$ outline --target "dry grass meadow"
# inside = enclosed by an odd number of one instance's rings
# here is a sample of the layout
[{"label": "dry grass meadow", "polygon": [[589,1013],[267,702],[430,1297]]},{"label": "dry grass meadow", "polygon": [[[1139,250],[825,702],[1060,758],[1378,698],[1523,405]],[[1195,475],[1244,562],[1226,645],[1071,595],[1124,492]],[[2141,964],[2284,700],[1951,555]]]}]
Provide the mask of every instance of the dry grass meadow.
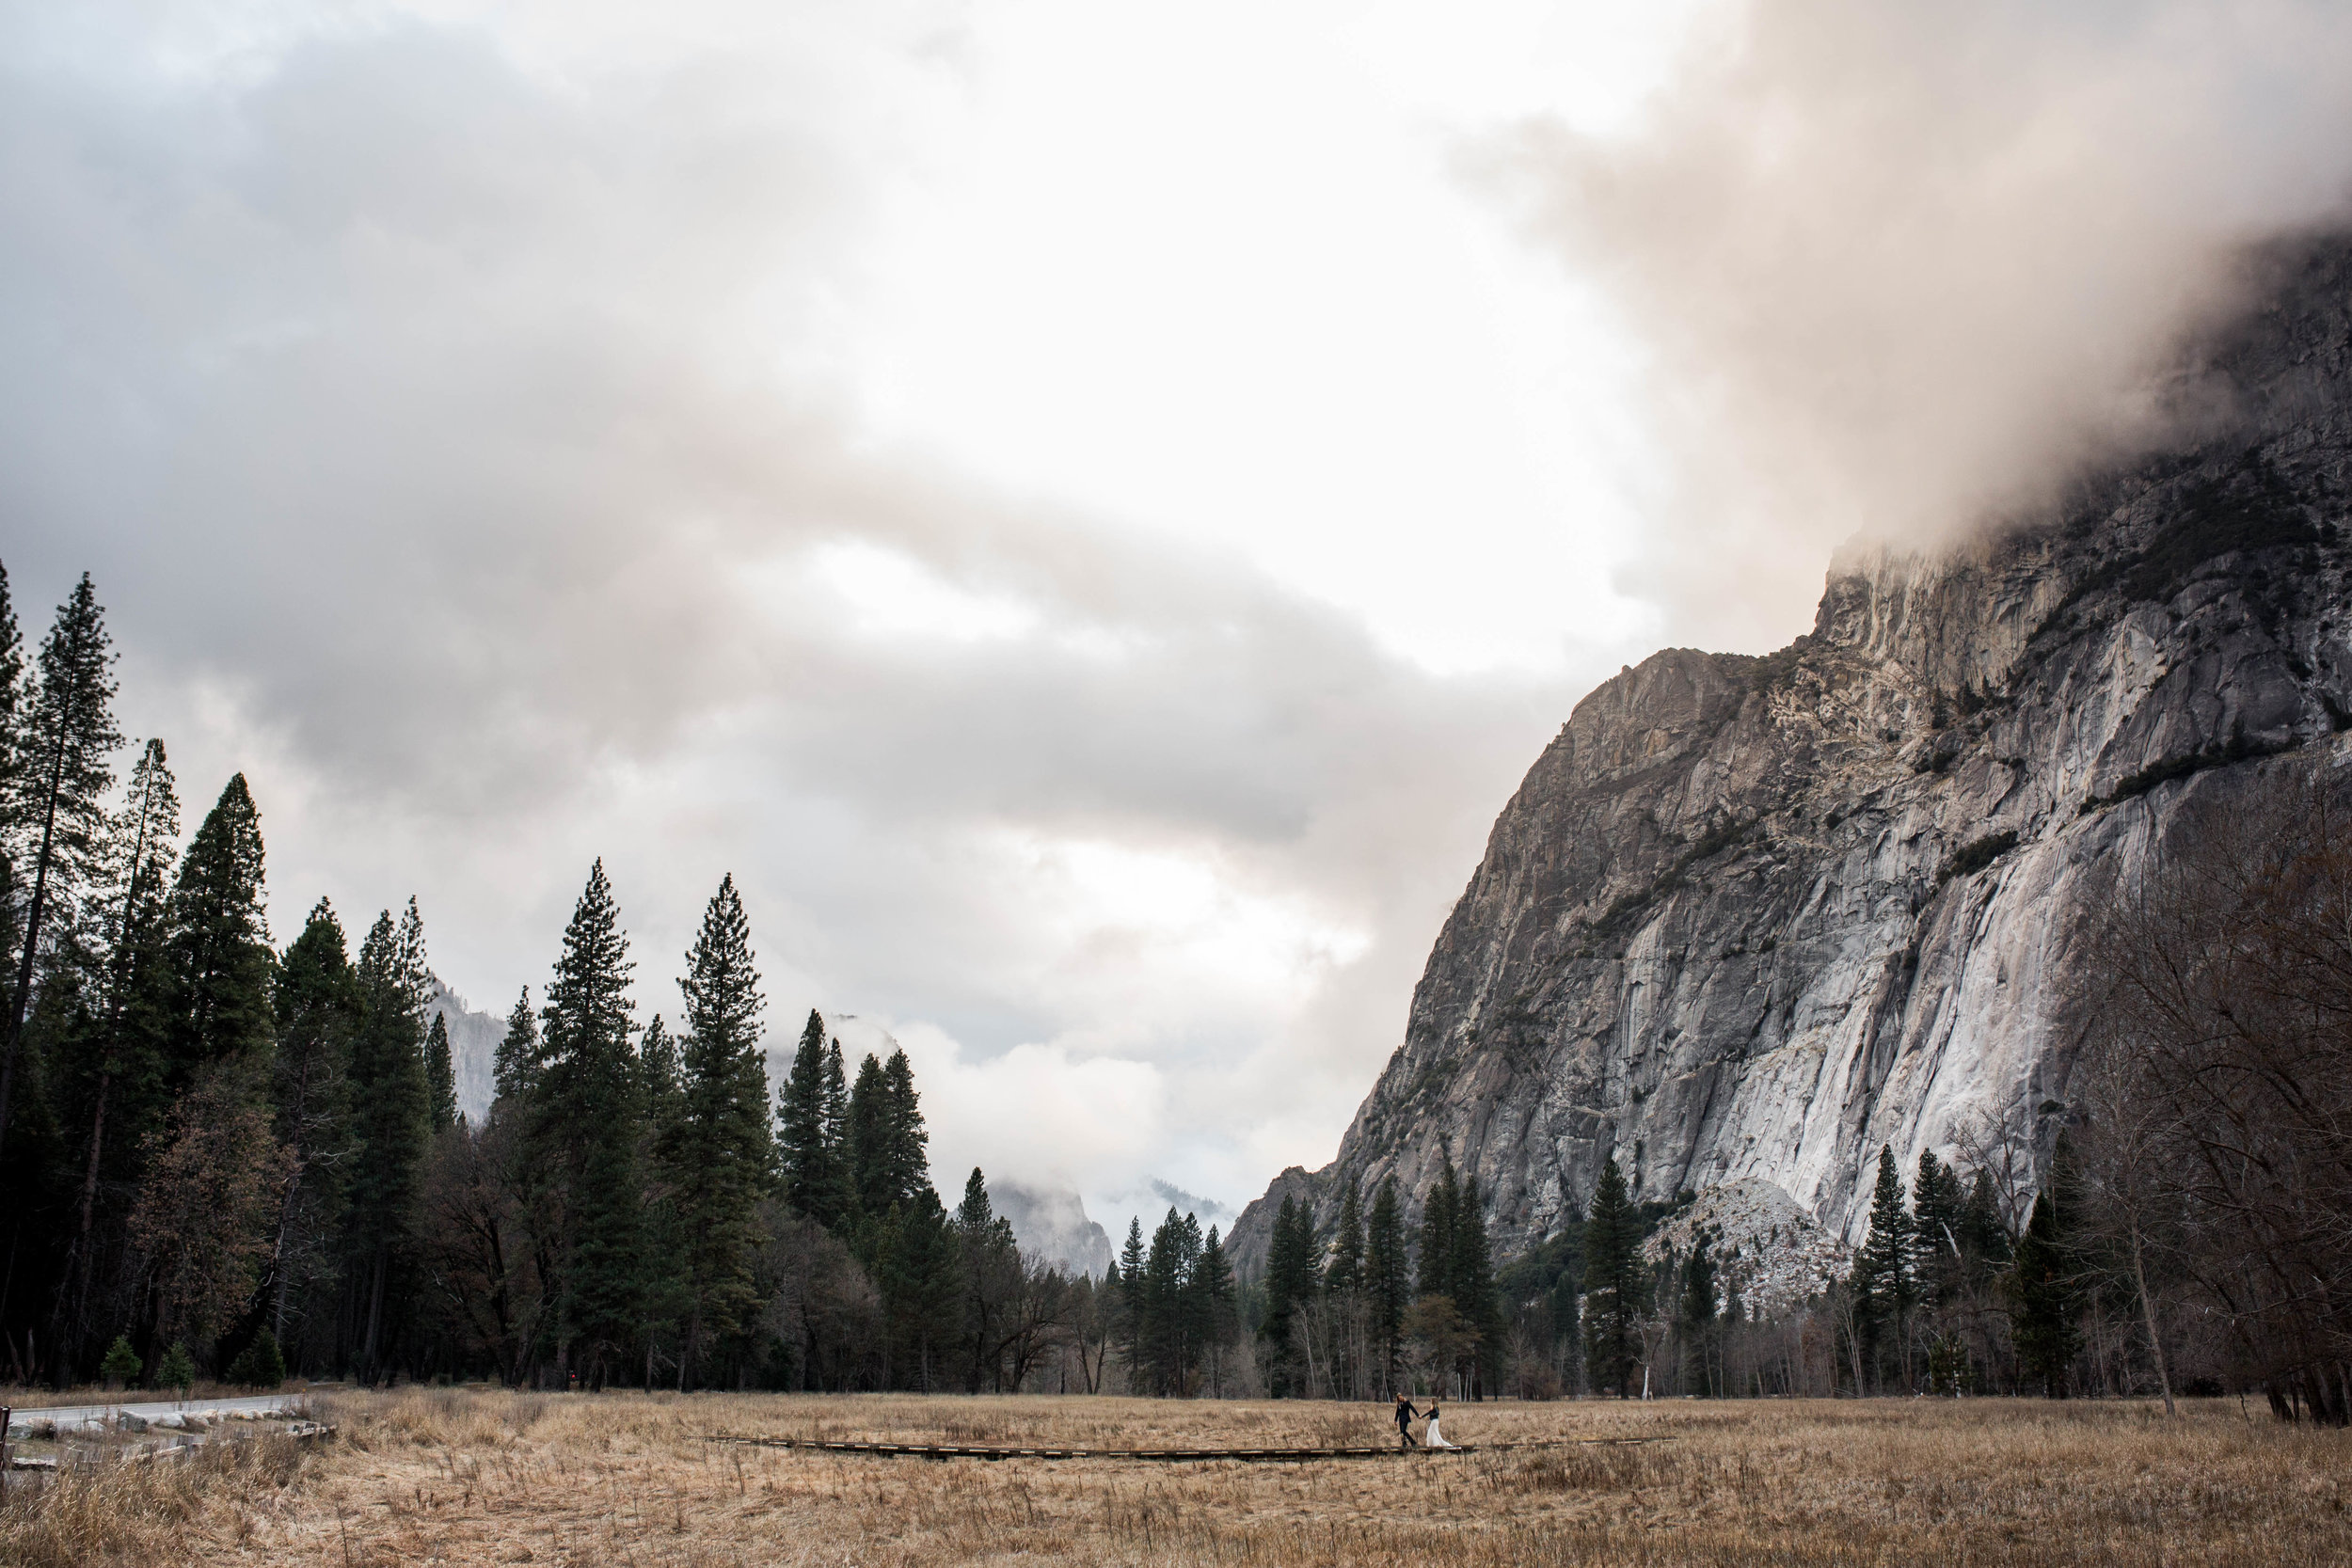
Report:
[{"label": "dry grass meadow", "polygon": [[2280,1426],[2229,1401],[2194,1404],[2174,1423],[2148,1405],[1976,1401],[1453,1406],[1450,1435],[1462,1442],[1640,1436],[1655,1442],[1289,1464],[915,1460],[720,1445],[714,1433],[1102,1447],[1361,1444],[1393,1438],[1380,1409],[1362,1406],[1035,1398],[542,1395],[423,1389],[329,1401],[336,1439],[298,1450],[279,1438],[220,1448],[185,1465],[118,1466],[53,1482],[36,1502],[21,1487],[0,1516],[0,1562],[36,1568],[101,1563],[642,1565],[656,1568],[784,1564],[2231,1564],[2352,1562],[2352,1435]]}]

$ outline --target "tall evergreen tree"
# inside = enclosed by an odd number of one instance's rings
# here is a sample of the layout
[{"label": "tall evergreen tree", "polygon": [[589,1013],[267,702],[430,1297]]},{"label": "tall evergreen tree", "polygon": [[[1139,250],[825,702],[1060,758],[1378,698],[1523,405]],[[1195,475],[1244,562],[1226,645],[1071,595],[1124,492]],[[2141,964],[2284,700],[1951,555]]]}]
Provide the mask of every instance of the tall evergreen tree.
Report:
[{"label": "tall evergreen tree", "polygon": [[111,758],[123,740],[112,716],[114,656],[89,578],[85,574],[58,615],[38,656],[38,681],[18,730],[13,799],[5,803],[7,823],[22,837],[23,879],[30,891],[16,934],[21,948],[0,1037],[0,1152],[5,1152],[19,1058],[45,928],[57,906],[68,908],[95,867],[108,820],[106,800],[114,782]]},{"label": "tall evergreen tree", "polygon": [[1380,1391],[1386,1393],[1394,1389],[1399,1370],[1403,1322],[1411,1290],[1403,1219],[1395,1179],[1392,1175],[1385,1178],[1375,1196],[1367,1231],[1366,1272],[1371,1337],[1380,1358]]},{"label": "tall evergreen tree", "polygon": [[[691,1265],[682,1271],[669,1262],[691,1252],[691,1237],[684,1211],[690,1187],[698,1179],[682,1156],[686,1112],[681,1044],[657,1013],[644,1028],[636,1051],[637,1168],[648,1178],[639,1216],[642,1271],[637,1295],[644,1362],[643,1386],[650,1393],[664,1343],[674,1345],[679,1390],[688,1387],[697,1278]],[[759,1099],[764,1115],[764,1085]]]},{"label": "tall evergreen tree", "polygon": [[1419,1293],[1423,1297],[1449,1294],[1453,1282],[1451,1276],[1454,1257],[1454,1233],[1460,1196],[1458,1179],[1448,1151],[1442,1158],[1439,1175],[1424,1200],[1423,1216],[1420,1238]]},{"label": "tall evergreen tree", "polygon": [[848,1085],[840,1042],[836,1037],[828,1041],[825,1061],[825,1143],[830,1151],[830,1166],[834,1188],[833,1203],[836,1212],[846,1224],[854,1207]]},{"label": "tall evergreen tree", "polygon": [[2070,1267],[2060,1209],[2048,1191],[2037,1196],[2026,1232],[2016,1247],[2011,1281],[2013,1296],[2011,1337],[2021,1370],[2051,1398],[2067,1397],[2069,1368],[2081,1344],[2075,1314],[2077,1290]]},{"label": "tall evergreen tree", "polygon": [[1197,1275],[1202,1241],[1196,1219],[1171,1207],[1153,1236],[1143,1272],[1144,1360],[1150,1370],[1150,1391],[1162,1396],[1189,1394],[1191,1376],[1207,1329],[1207,1302]]},{"label": "tall evergreen tree", "polygon": [[1269,1392],[1279,1398],[1303,1393],[1295,1367],[1295,1350],[1294,1329],[1297,1308],[1313,1297],[1319,1276],[1312,1205],[1300,1203],[1286,1194],[1278,1211],[1269,1245],[1266,1278],[1266,1313],[1261,1332],[1266,1344]]},{"label": "tall evergreen tree", "polygon": [[453,1126],[458,1118],[453,1058],[444,1012],[435,1009],[427,1035],[424,1053],[427,1085],[428,1127],[435,1135]]},{"label": "tall evergreen tree", "polygon": [[612,891],[598,860],[564,932],[563,947],[543,1007],[532,1144],[563,1179],[557,1336],[559,1365],[570,1371],[577,1356],[592,1385],[599,1386],[617,1365],[640,1323],[641,1249],[636,1130],[640,1112],[638,1069],[631,1047],[634,1025],[628,988],[632,969]]},{"label": "tall evergreen tree", "polygon": [[537,1017],[530,1003],[528,985],[524,986],[507,1019],[507,1029],[494,1054],[494,1089],[496,1100],[519,1104],[535,1082],[539,1044]]},{"label": "tall evergreen tree", "polygon": [[850,1169],[851,1195],[857,1214],[868,1224],[885,1214],[901,1196],[897,1189],[890,1158],[892,1108],[889,1091],[880,1058],[869,1053],[862,1060],[847,1100],[846,1141]]},{"label": "tall evergreen tree", "polygon": [[956,1238],[961,1264],[967,1392],[978,1393],[984,1381],[1001,1392],[1002,1372],[1001,1354],[1007,1319],[1011,1313],[1023,1285],[1021,1260],[1009,1221],[993,1212],[981,1170],[976,1166],[971,1172],[955,1216]]},{"label": "tall evergreen tree", "polygon": [[709,900],[682,980],[688,1029],[682,1051],[682,1114],[666,1151],[676,1189],[691,1301],[684,1353],[692,1375],[699,1372],[708,1345],[739,1345],[761,1307],[755,1264],[762,1235],[757,1204],[773,1186],[777,1158],[769,1129],[761,1016],[764,1007],[747,920],[730,875]]},{"label": "tall evergreen tree", "polygon": [[904,1197],[930,1188],[928,1148],[929,1137],[913,1078],[911,1065],[902,1048],[897,1049],[884,1066],[884,1078],[888,1092],[887,1138],[883,1159],[884,1177],[892,1193]]},{"label": "tall evergreen tree", "polygon": [[1474,1176],[1462,1183],[1454,1198],[1446,1291],[1471,1339],[1472,1348],[1468,1371],[1471,1398],[1484,1398],[1487,1386],[1501,1375],[1502,1313],[1478,1184]]},{"label": "tall evergreen tree", "polygon": [[[1857,1307],[1856,1327],[1862,1341],[1862,1365],[1882,1376],[1881,1364],[1891,1348],[1899,1354],[1907,1320],[1915,1299],[1912,1230],[1903,1186],[1889,1146],[1883,1146],[1870,1212],[1870,1227],[1853,1266],[1851,1284]],[[1896,1374],[1900,1382],[1909,1382],[1909,1369],[1901,1366]]]},{"label": "tall evergreen tree", "polygon": [[[103,985],[86,1056],[87,1121],[76,1224],[57,1314],[57,1332],[68,1340],[67,1354],[80,1361],[89,1331],[88,1294],[98,1241],[96,1217],[102,1170],[123,1166],[160,1111],[163,1035],[168,1004],[169,889],[177,855],[181,808],[162,741],[150,739],[133,771],[124,806],[113,818],[107,842],[104,906],[100,914],[104,946]],[[5,579],[0,577],[0,683],[15,679],[8,666],[13,626],[6,622]],[[13,721],[0,712],[0,728]]]},{"label": "tall evergreen tree", "polygon": [[1646,1276],[1640,1257],[1640,1235],[1628,1185],[1613,1155],[1605,1164],[1595,1192],[1583,1234],[1584,1360],[1595,1390],[1612,1389],[1629,1398],[1631,1370],[1640,1363],[1641,1349],[1638,1324],[1646,1305]]},{"label": "tall evergreen tree", "polygon": [[329,902],[322,897],[279,961],[273,1000],[278,1043],[273,1061],[277,1135],[292,1153],[270,1266],[271,1296],[270,1331],[279,1345],[294,1345],[297,1369],[303,1362],[303,1345],[289,1337],[297,1287],[323,1281],[333,1270],[326,1246],[342,1221],[348,1187],[346,1171],[355,1138],[350,1090],[351,1052],[364,1004],[342,928]]},{"label": "tall evergreen tree", "polygon": [[1234,1276],[1216,1227],[1212,1226],[1201,1246],[1193,1282],[1200,1304],[1202,1333],[1215,1368],[1223,1348],[1233,1343],[1239,1328]]},{"label": "tall evergreen tree", "polygon": [[2004,1221],[1989,1171],[1979,1169],[1973,1180],[1962,1212],[1961,1243],[1972,1280],[1978,1280],[2007,1268],[2011,1251],[2010,1233]]},{"label": "tall evergreen tree", "polygon": [[904,1050],[897,1050],[886,1064],[869,1053],[864,1060],[849,1096],[847,1138],[853,1193],[859,1210],[868,1217],[885,1212],[894,1202],[910,1210],[922,1193],[932,1192],[928,1169],[928,1135]]},{"label": "tall evergreen tree", "polygon": [[1146,1250],[1138,1216],[1131,1216],[1130,1228],[1105,1285],[1114,1291],[1113,1336],[1129,1373],[1130,1392],[1148,1392],[1148,1371],[1144,1364],[1146,1338]]},{"label": "tall evergreen tree", "polygon": [[1343,1190],[1338,1223],[1322,1283],[1327,1292],[1344,1298],[1351,1298],[1362,1289],[1364,1262],[1364,1231],[1359,1187],[1352,1179]]},{"label": "tall evergreen tree", "polygon": [[684,1072],[680,1041],[671,1034],[661,1015],[656,1014],[644,1027],[637,1047],[641,1114],[657,1144],[666,1146],[676,1133],[684,1116]]},{"label": "tall evergreen tree", "polygon": [[396,1277],[405,1266],[417,1221],[417,1198],[430,1129],[430,1088],[424,1055],[426,1006],[431,987],[420,914],[413,897],[398,922],[383,911],[361,943],[356,977],[360,1011],[350,1052],[350,1075],[358,1144],[346,1216],[348,1270],[346,1333],[356,1367],[368,1378],[377,1376],[404,1321],[405,1302]]},{"label": "tall evergreen tree", "polygon": [[1912,1195],[1913,1261],[1918,1297],[1923,1303],[1937,1307],[1948,1306],[1958,1294],[1965,1266],[1962,1236],[1965,1228],[1966,1196],[1956,1169],[1937,1160],[1932,1150],[1922,1150]]},{"label": "tall evergreen tree", "polygon": [[943,1358],[963,1331],[961,1252],[955,1227],[928,1180],[909,1202],[890,1204],[874,1231],[874,1277],[882,1302],[892,1361],[891,1383],[930,1393],[945,1369]]},{"label": "tall evergreen tree", "polygon": [[266,1054],[275,1037],[275,1019],[271,997],[274,960],[263,911],[264,853],[257,811],[242,773],[232,777],[193,838],[183,860],[171,901],[168,957],[173,998],[169,1043],[174,1081],[183,1081],[203,1064]]},{"label": "tall evergreen tree", "polygon": [[838,1042],[829,1044],[823,1016],[812,1007],[804,1024],[786,1083],[778,1092],[777,1125],[784,1197],[795,1209],[831,1229],[843,1229],[851,1202],[849,1177],[842,1159],[838,1079],[840,1071]]},{"label": "tall evergreen tree", "polygon": [[1693,1236],[1692,1248],[1679,1272],[1677,1330],[1681,1348],[1683,1392],[1711,1394],[1713,1360],[1720,1311],[1716,1271],[1707,1232],[1701,1231]]}]

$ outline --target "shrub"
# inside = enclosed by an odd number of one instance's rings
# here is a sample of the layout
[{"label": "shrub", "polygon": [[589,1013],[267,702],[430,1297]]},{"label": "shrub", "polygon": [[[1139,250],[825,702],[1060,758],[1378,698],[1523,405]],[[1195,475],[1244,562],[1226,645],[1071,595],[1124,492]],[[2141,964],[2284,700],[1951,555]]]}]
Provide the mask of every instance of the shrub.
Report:
[{"label": "shrub", "polygon": [[280,1349],[271,1331],[264,1327],[229,1367],[226,1380],[243,1386],[274,1389],[281,1385],[285,1377],[285,1366]]},{"label": "shrub", "polygon": [[175,1341],[160,1359],[155,1370],[154,1386],[159,1388],[174,1388],[185,1392],[195,1381],[196,1367],[183,1342]]},{"label": "shrub", "polygon": [[131,1347],[125,1335],[119,1335],[103,1358],[100,1369],[101,1377],[110,1388],[135,1383],[143,1369],[143,1363]]}]

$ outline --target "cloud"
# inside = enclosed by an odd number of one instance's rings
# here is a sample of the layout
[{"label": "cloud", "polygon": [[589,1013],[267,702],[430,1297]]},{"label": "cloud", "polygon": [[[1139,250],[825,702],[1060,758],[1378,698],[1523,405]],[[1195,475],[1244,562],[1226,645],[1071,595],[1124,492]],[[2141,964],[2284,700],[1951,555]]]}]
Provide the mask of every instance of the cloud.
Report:
[{"label": "cloud", "polygon": [[2033,507],[2083,461],[2146,438],[2161,406],[2149,386],[2184,332],[2233,301],[2239,246],[2340,213],[2352,171],[2352,16],[2328,4],[2126,0],[2090,7],[1886,5],[1868,0],[1754,0],[1693,30],[1689,59],[1631,133],[1597,136],[1537,117],[1466,157],[1473,174],[1518,204],[1531,234],[1628,309],[1649,353],[1649,415],[1670,454],[1629,590],[1674,611],[1673,635],[1756,650],[1777,644],[1805,618],[1830,549],[1856,532],[1923,544],[1944,539],[1991,515]]},{"label": "cloud", "polygon": [[[1260,27],[1241,7],[1124,35],[1111,11],[1031,6],[1010,24],[944,0],[872,4],[142,6],[0,8],[0,508],[11,580],[29,615],[91,570],[123,651],[125,727],[167,737],[192,803],[243,768],[262,802],[280,934],[324,892],[355,922],[418,893],[437,970],[488,1006],[542,979],[591,858],[606,858],[635,944],[640,1013],[675,1013],[678,958],[722,873],[742,886],[780,1037],[813,1006],[892,1019],[916,1056],[943,1157],[1128,1194],[1152,1177],[1235,1202],[1287,1163],[1319,1163],[1401,1028],[1410,987],[1501,804],[1588,677],[1637,653],[1645,607],[1595,586],[1628,553],[1682,636],[1756,646],[1804,625],[1829,546],[1859,522],[1921,537],[2021,496],[2090,443],[2130,436],[2134,376],[2202,305],[2230,240],[2319,209],[2336,187],[2338,24],[2318,9],[2105,7],[2088,20],[1791,2],[1698,14],[1692,62],[1634,114],[1653,36],[1596,52],[1568,33],[1500,72],[1514,114],[1565,72],[1605,99],[1470,141],[1464,162],[1568,275],[1558,301],[1495,234],[1442,226],[1496,219],[1420,167],[1491,98],[1473,49],[1417,79],[1431,23],[1377,17],[1369,55],[1323,49],[1343,8],[1283,18],[1261,56],[1201,29]],[[878,392],[913,380],[976,414],[962,442],[876,422]],[[979,104],[1017,100],[960,199],[923,209]],[[1617,523],[1595,475],[1655,446],[1651,529]],[[1179,116],[1226,59],[1244,103],[1203,140]],[[1647,356],[1649,437],[1629,436],[1615,379],[1631,343]],[[1129,474],[1191,524],[1103,499]],[[1137,86],[1069,76],[1113,48]],[[1550,25],[1488,18],[1492,53]],[[1149,77],[1162,35],[1184,43],[1183,71]]]},{"label": "cloud", "polygon": [[642,55],[589,39],[548,52],[460,18],[225,9],[166,39],[131,12],[9,16],[0,59],[0,496],[12,580],[28,604],[90,569],[121,645],[127,725],[167,736],[192,802],[244,768],[262,801],[280,929],[326,892],[352,922],[419,893],[438,972],[489,1006],[541,980],[591,858],[606,858],[635,947],[640,1014],[677,1011],[670,977],[722,873],[742,884],[780,1036],[813,1004],[904,1020],[944,1152],[1085,1180],[1118,1158],[1237,1197],[1261,1179],[1271,1102],[1297,1159],[1342,1125],[1499,800],[1565,706],[1562,676],[1436,676],[1381,649],[1356,617],[1286,589],[1234,555],[1017,494],[874,436],[827,368],[839,302],[857,289],[870,193],[901,177],[894,137],[956,86],[951,8],[905,7],[856,22],[821,5],[708,48],[691,30]]}]

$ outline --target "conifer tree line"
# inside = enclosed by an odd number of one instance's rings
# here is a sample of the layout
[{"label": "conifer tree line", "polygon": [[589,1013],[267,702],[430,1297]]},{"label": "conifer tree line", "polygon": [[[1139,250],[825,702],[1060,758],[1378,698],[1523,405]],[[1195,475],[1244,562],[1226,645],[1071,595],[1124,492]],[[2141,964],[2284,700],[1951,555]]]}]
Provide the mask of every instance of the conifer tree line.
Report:
[{"label": "conifer tree line", "polygon": [[1448,1152],[1426,1199],[1419,1227],[1408,1227],[1394,1176],[1383,1180],[1368,1210],[1355,1182],[1343,1186],[1334,1225],[1327,1234],[1317,1224],[1314,1204],[1286,1194],[1273,1220],[1263,1281],[1249,1302],[1263,1382],[1270,1396],[1386,1401],[1401,1389],[1478,1400],[1502,1391],[1498,1379],[1505,1348],[1502,1307],[1477,1181],[1458,1176]]},{"label": "conifer tree line", "polygon": [[[262,815],[243,775],[230,778],[183,847],[176,781],[160,739],[127,748],[114,718],[114,656],[93,584],[82,578],[29,655],[0,574],[0,1168],[1,1370],[17,1382],[184,1384],[200,1375],[264,1385],[293,1374],[358,1378],[494,1377],[514,1385],[980,1388],[1104,1382],[1112,1300],[1092,1282],[1024,1258],[976,1168],[951,1212],[932,1187],[920,1101],[905,1053],[865,1058],[846,1084],[841,1051],[812,1011],[789,1078],[771,1102],[762,1050],[764,1001],[739,891],[723,879],[684,958],[677,1020],[641,1016],[618,898],[600,863],[592,868],[536,1003],[525,988],[496,1054],[496,1100],[478,1125],[458,1111],[453,1054],[415,900],[353,932],[323,898],[281,949],[267,926]],[[1173,1354],[1196,1360],[1218,1316],[1180,1334]]]}]

